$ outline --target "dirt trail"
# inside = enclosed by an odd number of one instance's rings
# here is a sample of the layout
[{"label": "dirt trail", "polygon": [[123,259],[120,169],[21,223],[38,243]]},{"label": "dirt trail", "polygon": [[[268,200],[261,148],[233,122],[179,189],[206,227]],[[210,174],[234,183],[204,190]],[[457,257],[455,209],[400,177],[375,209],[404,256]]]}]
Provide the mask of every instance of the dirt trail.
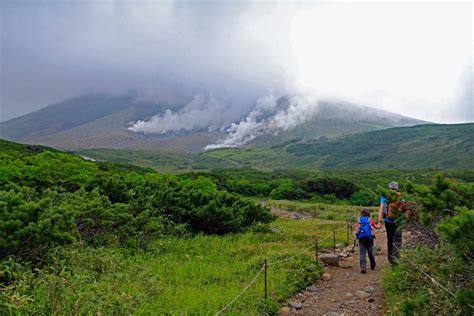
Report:
[{"label": "dirt trail", "polygon": [[358,246],[355,247],[355,252],[340,261],[339,267],[327,267],[325,271],[331,275],[330,280],[321,280],[313,286],[308,287],[306,291],[295,296],[290,302],[289,307],[282,309],[281,315],[326,315],[330,316],[345,315],[383,315],[383,293],[381,285],[382,267],[388,264],[386,245],[386,235],[385,230],[378,230],[375,242],[381,249],[376,256],[376,261],[377,265],[374,271],[368,269],[366,274],[361,274],[359,266]]}]

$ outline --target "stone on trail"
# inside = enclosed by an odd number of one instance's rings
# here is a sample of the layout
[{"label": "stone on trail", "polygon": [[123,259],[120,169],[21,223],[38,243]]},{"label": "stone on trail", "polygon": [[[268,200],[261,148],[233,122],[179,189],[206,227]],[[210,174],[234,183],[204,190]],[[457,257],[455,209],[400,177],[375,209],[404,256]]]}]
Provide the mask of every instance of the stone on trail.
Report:
[{"label": "stone on trail", "polygon": [[296,309],[301,309],[303,306],[303,304],[298,302],[290,302],[290,306]]},{"label": "stone on trail", "polygon": [[361,290],[368,293],[372,293],[376,290],[375,289],[373,286],[369,285],[366,286],[361,289]]},{"label": "stone on trail", "polygon": [[357,290],[355,293],[355,296],[361,299],[365,299],[369,297],[370,295],[370,294],[366,292],[361,290]]},{"label": "stone on trail", "polygon": [[317,287],[313,285],[312,285],[308,287],[307,286],[307,291],[312,292],[317,292],[319,291]]},{"label": "stone on trail", "polygon": [[373,247],[373,251],[375,255],[378,255],[381,251],[381,247],[377,245],[374,245]]},{"label": "stone on trail", "polygon": [[322,279],[322,280],[327,281],[331,280],[332,277],[330,273],[326,272],[324,274],[323,272]]},{"label": "stone on trail", "polygon": [[339,266],[339,262],[340,258],[338,255],[334,254],[322,254],[319,256],[319,260],[325,264],[333,266]]},{"label": "stone on trail", "polygon": [[343,244],[336,244],[336,248],[337,248],[341,249],[345,247],[345,245]]},{"label": "stone on trail", "polygon": [[278,315],[282,316],[289,315],[291,310],[290,309],[289,307],[282,307],[280,310],[279,314]]},{"label": "stone on trail", "polygon": [[333,311],[331,311],[323,315],[326,316],[341,316],[341,314],[337,312]]}]

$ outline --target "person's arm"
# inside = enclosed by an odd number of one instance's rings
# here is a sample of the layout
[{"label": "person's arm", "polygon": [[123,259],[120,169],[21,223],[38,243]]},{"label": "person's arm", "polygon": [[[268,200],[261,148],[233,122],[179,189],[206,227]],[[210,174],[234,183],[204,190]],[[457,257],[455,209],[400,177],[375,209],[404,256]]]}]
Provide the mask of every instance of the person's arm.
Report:
[{"label": "person's arm", "polygon": [[380,200],[379,214],[378,219],[379,226],[381,226],[382,221],[383,217],[383,213],[385,205],[384,199],[383,196]]},{"label": "person's arm", "polygon": [[355,228],[353,232],[354,235],[357,236],[359,232],[359,223],[355,223]]},{"label": "person's arm", "polygon": [[375,220],[373,219],[372,218],[371,225],[373,228],[378,228],[378,226],[376,224]]}]

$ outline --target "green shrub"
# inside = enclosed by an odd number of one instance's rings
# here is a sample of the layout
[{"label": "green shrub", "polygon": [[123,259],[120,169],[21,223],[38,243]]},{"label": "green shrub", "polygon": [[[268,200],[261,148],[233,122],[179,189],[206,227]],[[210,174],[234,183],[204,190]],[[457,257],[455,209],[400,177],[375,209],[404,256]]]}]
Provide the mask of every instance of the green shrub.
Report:
[{"label": "green shrub", "polygon": [[[463,184],[439,175],[430,187],[419,186],[411,184],[407,184],[407,191],[411,194],[415,201],[416,208],[424,226],[415,225],[423,235],[419,240],[426,240],[428,245],[423,245],[411,250],[405,250],[398,264],[392,273],[386,273],[384,280],[384,285],[390,313],[413,314],[437,314],[470,315],[474,314],[474,282],[472,278],[474,274],[474,212],[473,208],[474,184]],[[404,257],[408,257],[451,292],[455,293],[455,298],[444,289],[438,286],[416,268]]]},{"label": "green shrub", "polygon": [[0,259],[13,255],[28,260],[41,261],[50,249],[56,246],[80,242],[96,246],[119,245],[146,248],[150,240],[164,234],[177,234],[181,236],[191,233],[202,233],[222,234],[241,231],[258,223],[270,223],[274,218],[268,209],[251,201],[219,189],[214,181],[201,176],[192,178],[158,174],[139,169],[139,173],[134,172],[135,168],[127,168],[122,165],[90,162],[73,155],[40,148],[29,151],[21,145],[15,146],[2,142],[4,150],[0,157]]},{"label": "green shrub", "polygon": [[378,204],[378,197],[372,192],[361,190],[352,194],[349,199],[352,205],[363,206],[377,206]]},{"label": "green shrub", "polygon": [[458,215],[447,218],[438,224],[437,227],[443,238],[450,243],[461,257],[466,260],[474,260],[474,210],[469,210],[465,207],[463,208],[456,208]]},{"label": "green shrub", "polygon": [[279,200],[286,199],[291,200],[295,200],[303,198],[305,196],[305,192],[301,189],[296,186],[293,182],[289,181],[288,181],[281,184],[276,188],[271,191],[270,196],[272,199]]},{"label": "green shrub", "polygon": [[353,193],[357,191],[357,188],[355,184],[347,180],[339,178],[331,177],[322,177],[317,179],[305,180],[300,182],[300,188],[306,192],[311,193],[322,195],[331,194],[335,195],[338,199],[348,199]]}]

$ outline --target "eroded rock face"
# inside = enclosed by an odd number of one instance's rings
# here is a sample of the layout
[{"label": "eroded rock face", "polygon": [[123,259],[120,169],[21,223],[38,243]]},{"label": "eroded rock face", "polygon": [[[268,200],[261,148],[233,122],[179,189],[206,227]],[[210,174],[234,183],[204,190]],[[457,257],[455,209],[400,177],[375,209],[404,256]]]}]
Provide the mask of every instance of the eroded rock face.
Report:
[{"label": "eroded rock face", "polygon": [[318,257],[321,262],[327,265],[335,266],[339,266],[340,257],[336,254],[322,254]]}]

